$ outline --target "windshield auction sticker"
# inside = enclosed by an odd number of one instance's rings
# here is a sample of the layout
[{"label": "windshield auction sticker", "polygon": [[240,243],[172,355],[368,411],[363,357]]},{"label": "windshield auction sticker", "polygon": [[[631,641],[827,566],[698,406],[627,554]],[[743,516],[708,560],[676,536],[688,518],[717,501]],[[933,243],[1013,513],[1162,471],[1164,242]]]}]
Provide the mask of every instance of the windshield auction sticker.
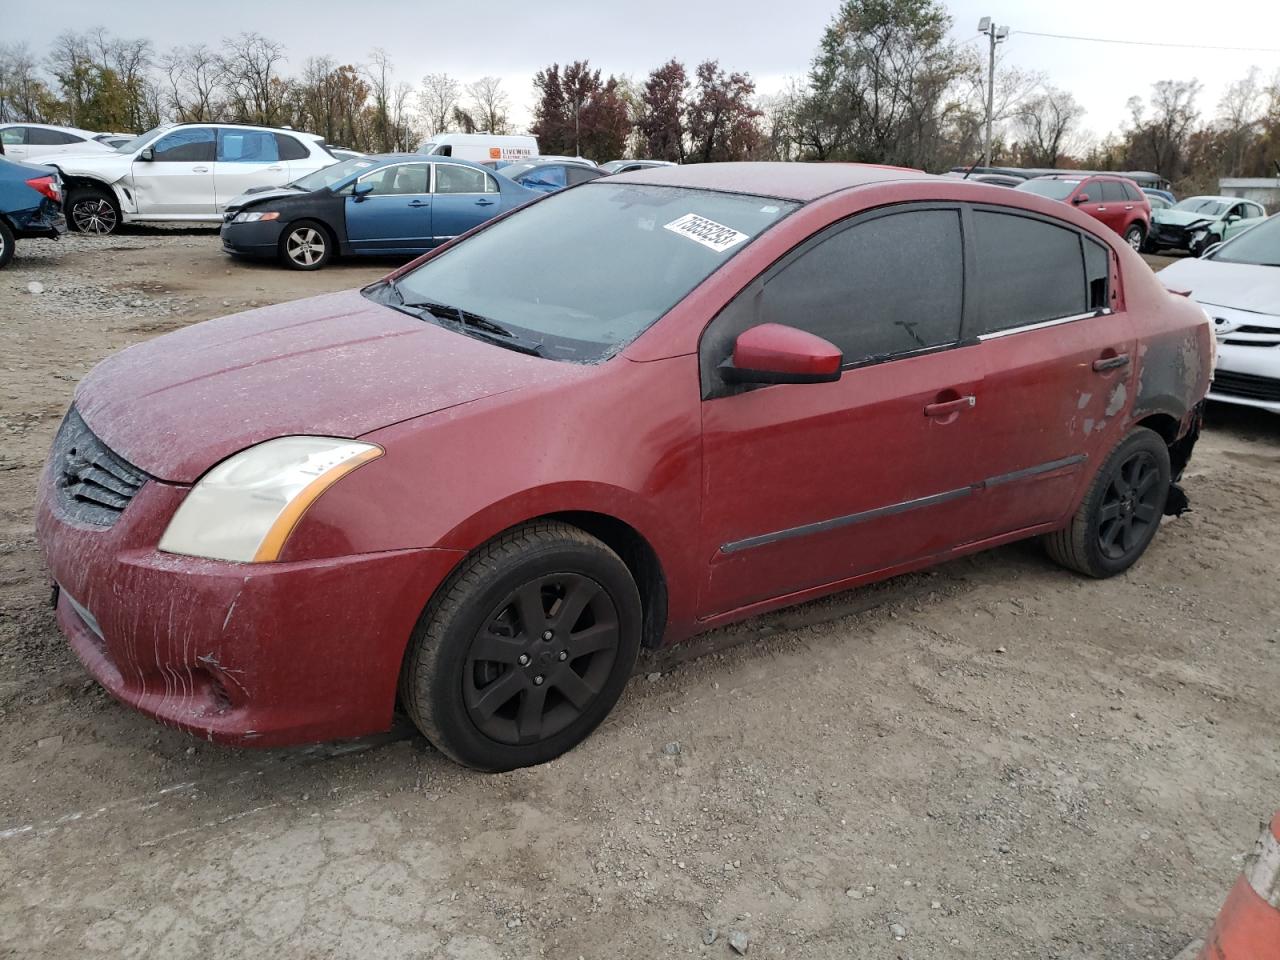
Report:
[{"label": "windshield auction sticker", "polygon": [[719,253],[727,250],[749,238],[747,234],[695,214],[689,213],[669,223],[665,224],[664,228],[688,238]]}]

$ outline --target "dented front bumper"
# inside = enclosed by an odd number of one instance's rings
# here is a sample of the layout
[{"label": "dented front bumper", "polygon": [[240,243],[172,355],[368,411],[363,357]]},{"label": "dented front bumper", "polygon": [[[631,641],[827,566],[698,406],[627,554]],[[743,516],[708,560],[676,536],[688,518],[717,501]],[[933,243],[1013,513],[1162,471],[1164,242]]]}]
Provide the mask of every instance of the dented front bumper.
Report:
[{"label": "dented front bumper", "polygon": [[391,723],[400,663],[409,635],[429,596],[459,558],[453,550],[403,550],[288,563],[243,564],[164,554],[154,547],[187,488],[148,479],[113,526],[79,523],[62,514],[53,493],[53,471],[47,467],[40,483],[36,530],[58,590],[56,620],[89,672],[117,699],[165,724],[216,742],[268,746],[352,737],[387,729]]}]

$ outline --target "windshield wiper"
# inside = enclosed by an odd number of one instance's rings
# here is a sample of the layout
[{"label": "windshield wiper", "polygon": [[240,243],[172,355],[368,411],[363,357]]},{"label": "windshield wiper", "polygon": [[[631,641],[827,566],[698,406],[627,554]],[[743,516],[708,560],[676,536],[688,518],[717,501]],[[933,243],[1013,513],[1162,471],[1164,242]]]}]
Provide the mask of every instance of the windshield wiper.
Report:
[{"label": "windshield wiper", "polygon": [[402,294],[392,281],[388,281],[388,285],[400,299],[400,307],[407,311],[416,310],[440,319],[455,322],[468,333],[524,353],[539,355],[543,344],[520,337],[496,322],[479,314],[458,307],[431,301],[405,301]]}]

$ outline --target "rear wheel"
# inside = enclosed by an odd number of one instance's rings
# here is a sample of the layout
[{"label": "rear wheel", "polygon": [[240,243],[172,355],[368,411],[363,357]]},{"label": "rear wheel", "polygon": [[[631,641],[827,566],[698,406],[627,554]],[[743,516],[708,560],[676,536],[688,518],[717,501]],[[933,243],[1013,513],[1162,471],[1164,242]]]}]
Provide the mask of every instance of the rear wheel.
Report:
[{"label": "rear wheel", "polygon": [[4,267],[12,260],[15,250],[15,239],[12,231],[4,220],[0,218],[0,268]]},{"label": "rear wheel", "polygon": [[121,214],[115,198],[106,190],[98,187],[74,187],[68,193],[66,203],[67,218],[69,227],[78,232],[94,235],[109,235],[117,230],[121,221]]},{"label": "rear wheel", "polygon": [[333,242],[326,228],[316,221],[304,220],[289,225],[280,239],[280,256],[285,265],[298,270],[316,270],[326,265],[333,257]]},{"label": "rear wheel", "polygon": [[1116,447],[1098,472],[1069,526],[1046,536],[1044,542],[1049,556],[1061,565],[1093,577],[1104,578],[1123,572],[1139,559],[1155,536],[1167,502],[1171,480],[1169,452],[1163,439],[1149,428],[1137,427]]},{"label": "rear wheel", "polygon": [[1125,242],[1136,252],[1140,252],[1144,244],[1145,232],[1140,224],[1134,222],[1126,231],[1124,235]]},{"label": "rear wheel", "polygon": [[401,700],[416,725],[439,750],[463,764],[490,772],[542,763],[562,754],[583,740],[609,713],[630,676],[639,650],[642,614],[638,589],[624,562],[608,546],[575,527],[557,522],[536,522],[512,530],[475,552],[449,579],[427,607],[411,639],[400,677]]}]

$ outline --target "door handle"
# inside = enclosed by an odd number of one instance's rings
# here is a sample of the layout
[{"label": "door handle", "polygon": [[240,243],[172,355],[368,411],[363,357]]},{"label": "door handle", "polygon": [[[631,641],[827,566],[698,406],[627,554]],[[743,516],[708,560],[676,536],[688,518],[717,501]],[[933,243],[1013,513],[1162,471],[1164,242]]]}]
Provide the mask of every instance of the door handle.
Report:
[{"label": "door handle", "polygon": [[476,205],[485,206],[492,205],[495,201],[488,199],[481,199],[476,201]]},{"label": "door handle", "polygon": [[1129,354],[1120,354],[1112,356],[1096,359],[1092,364],[1092,369],[1096,372],[1103,372],[1111,370],[1123,368],[1129,365],[1130,359]]},{"label": "door handle", "polygon": [[192,172],[199,173],[204,173],[209,171],[209,168],[206,166],[196,166],[192,168]]},{"label": "door handle", "polygon": [[976,403],[976,397],[972,395],[967,395],[954,400],[932,403],[925,406],[924,413],[926,417],[944,417],[974,407]]},{"label": "door handle", "polygon": [[265,169],[270,172],[278,172],[284,169],[283,167],[278,165],[273,165]]},{"label": "door handle", "polygon": [[430,201],[413,200],[407,206],[417,208],[430,206]]},{"label": "door handle", "polygon": [[1127,211],[1134,209],[1133,205],[1129,204],[1123,208]]}]

